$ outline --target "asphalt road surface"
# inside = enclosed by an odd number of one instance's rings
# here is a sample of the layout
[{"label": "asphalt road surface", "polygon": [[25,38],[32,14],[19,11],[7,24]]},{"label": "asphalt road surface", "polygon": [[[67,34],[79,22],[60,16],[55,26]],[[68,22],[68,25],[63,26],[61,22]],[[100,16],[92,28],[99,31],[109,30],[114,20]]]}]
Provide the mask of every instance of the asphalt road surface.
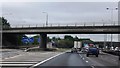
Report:
[{"label": "asphalt road surface", "polygon": [[[99,57],[92,56],[88,57],[85,56],[85,54],[69,53],[65,53],[55,58],[53,58],[53,59],[46,62],[35,67],[36,68],[119,68],[118,65],[117,57],[115,56],[104,54],[106,55],[99,55]],[[111,58],[112,58],[112,60],[108,60]]]},{"label": "asphalt road surface", "polygon": [[49,61],[42,64],[34,68],[71,68],[75,67],[86,68],[92,68],[88,63],[83,60],[82,59],[79,54],[73,53],[65,53],[57,57],[52,59],[53,60],[49,60]]},{"label": "asphalt road surface", "polygon": [[[118,60],[118,56],[116,56],[108,54],[104,53],[106,54],[101,53],[99,56],[100,57],[93,56],[95,55],[91,55],[88,57],[86,57],[86,54],[82,53],[73,53],[68,52],[64,53],[50,60],[47,60],[47,61],[43,63],[39,62],[35,63],[37,62],[14,62],[14,65],[15,64],[17,65],[13,67],[1,67],[4,68],[28,68],[32,66],[32,68],[120,68],[119,66],[120,64],[119,64],[120,62]],[[24,66],[26,65],[31,65],[28,67]],[[23,66],[19,65],[19,63],[24,65],[21,65]],[[38,65],[34,67],[34,65],[36,65],[37,63]],[[4,62],[5,64],[6,64],[6,62]],[[34,56],[33,58],[35,58]],[[7,61],[7,65],[8,63]],[[12,63],[13,63],[13,62],[10,62]]]}]

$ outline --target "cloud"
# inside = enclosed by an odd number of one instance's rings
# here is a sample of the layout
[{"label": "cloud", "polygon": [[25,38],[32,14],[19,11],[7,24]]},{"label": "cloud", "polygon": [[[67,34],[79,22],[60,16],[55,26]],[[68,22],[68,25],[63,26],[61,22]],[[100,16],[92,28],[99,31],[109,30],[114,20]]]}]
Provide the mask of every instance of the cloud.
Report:
[{"label": "cloud", "polygon": [[[3,13],[3,17],[4,16],[9,20],[11,24],[15,24],[16,22],[20,23],[25,22],[25,24],[31,24],[35,23],[38,24],[39,22],[43,24],[44,23],[46,19],[46,15],[41,12],[47,12],[49,16],[49,23],[56,23],[61,22],[59,23],[64,24],[66,22],[68,25],[70,21],[71,22],[79,22],[77,23],[82,22],[95,22],[102,21],[104,18],[104,21],[108,21],[111,17],[110,16],[110,11],[108,11],[107,12],[106,7],[110,6],[108,7],[112,8],[117,6],[117,3],[107,2],[27,2],[17,3],[14,2],[10,3],[3,3],[3,9],[2,7],[3,11],[2,9]],[[114,12],[114,19],[116,22],[117,18],[117,12]],[[9,15],[6,15],[7,14]]]},{"label": "cloud", "polygon": [[118,2],[120,0],[0,0],[0,2]]},{"label": "cloud", "polygon": [[[48,2],[21,2],[6,2],[2,3],[2,15],[9,21],[11,25],[22,25],[26,26],[33,25],[33,23],[36,27],[36,24],[42,25],[45,24],[46,18],[46,14],[41,12],[47,12],[49,16],[49,25],[52,24],[56,25],[60,24],[65,25],[70,24],[74,25],[75,23],[80,24],[86,22],[88,24],[92,24],[94,23],[99,24],[104,22],[107,23],[112,23],[110,22],[111,16],[111,12],[109,9],[107,12],[106,7],[108,7],[112,9],[117,7],[118,6],[117,2],[113,2],[113,0],[103,0],[105,1],[97,0],[91,0],[94,2],[89,2],[88,0],[84,0],[88,2]],[[99,34],[95,35],[87,34],[75,34],[71,36],[76,36],[86,38],[91,38],[92,40],[96,40],[100,41],[104,39],[104,35]],[[118,19],[118,15],[117,11],[114,11],[114,21],[117,21]],[[116,34],[113,38],[114,41],[117,41],[118,39]],[[63,35],[47,35],[50,36],[57,36],[64,37],[64,33]],[[111,38],[109,37],[108,37],[109,39]],[[30,0],[32,1],[34,0]],[[44,0],[46,1],[48,0]],[[64,0],[60,0],[62,1]],[[74,0],[70,0],[72,1]],[[99,39],[98,37],[99,35]],[[99,2],[100,1],[102,2]]]}]

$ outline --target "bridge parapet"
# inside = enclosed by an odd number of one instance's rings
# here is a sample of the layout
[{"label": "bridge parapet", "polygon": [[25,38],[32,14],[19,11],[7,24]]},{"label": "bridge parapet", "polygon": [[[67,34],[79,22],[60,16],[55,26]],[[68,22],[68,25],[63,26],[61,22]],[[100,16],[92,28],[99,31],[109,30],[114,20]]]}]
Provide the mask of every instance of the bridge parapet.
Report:
[{"label": "bridge parapet", "polygon": [[[68,24],[58,24],[60,23],[54,24],[47,24],[49,25],[41,24],[23,24],[11,25],[11,28],[26,28],[39,27],[68,27],[72,26],[72,27],[85,26],[85,27],[88,26],[118,26],[118,23],[112,23],[114,24],[108,23],[100,23],[102,22],[98,23],[89,24],[83,23],[74,23],[70,24],[72,23]],[[7,27],[2,27],[5,28]]]}]

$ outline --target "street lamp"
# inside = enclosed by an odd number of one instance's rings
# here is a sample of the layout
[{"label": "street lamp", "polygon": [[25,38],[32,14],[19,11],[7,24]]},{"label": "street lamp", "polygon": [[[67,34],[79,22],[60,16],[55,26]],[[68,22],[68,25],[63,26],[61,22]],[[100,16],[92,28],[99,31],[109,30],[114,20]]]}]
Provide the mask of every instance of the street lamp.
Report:
[{"label": "street lamp", "polygon": [[110,10],[111,10],[111,25],[113,22],[113,12],[114,10],[118,10],[118,8],[117,7],[113,9],[113,8],[106,7],[108,8],[105,9]]},{"label": "street lamp", "polygon": [[104,47],[106,50],[106,46],[107,38],[107,34],[104,34]]},{"label": "street lamp", "polygon": [[[114,10],[118,10],[118,8],[117,7],[113,9],[113,8],[106,7],[108,8],[105,9],[110,10],[111,10],[111,25],[113,22],[113,12]],[[111,47],[112,45],[112,38],[113,38],[111,33]]]},{"label": "street lamp", "polygon": [[46,13],[46,26],[48,26],[48,13],[46,12],[42,12],[45,13]]}]

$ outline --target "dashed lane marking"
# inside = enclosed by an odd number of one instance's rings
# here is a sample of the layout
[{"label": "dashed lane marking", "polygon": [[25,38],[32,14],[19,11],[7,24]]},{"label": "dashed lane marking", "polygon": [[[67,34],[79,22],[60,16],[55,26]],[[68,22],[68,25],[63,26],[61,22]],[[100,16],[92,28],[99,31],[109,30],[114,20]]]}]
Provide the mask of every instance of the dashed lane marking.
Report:
[{"label": "dashed lane marking", "polygon": [[89,62],[87,61],[86,61],[87,63]]},{"label": "dashed lane marking", "polygon": [[93,65],[90,67],[95,68]]}]

